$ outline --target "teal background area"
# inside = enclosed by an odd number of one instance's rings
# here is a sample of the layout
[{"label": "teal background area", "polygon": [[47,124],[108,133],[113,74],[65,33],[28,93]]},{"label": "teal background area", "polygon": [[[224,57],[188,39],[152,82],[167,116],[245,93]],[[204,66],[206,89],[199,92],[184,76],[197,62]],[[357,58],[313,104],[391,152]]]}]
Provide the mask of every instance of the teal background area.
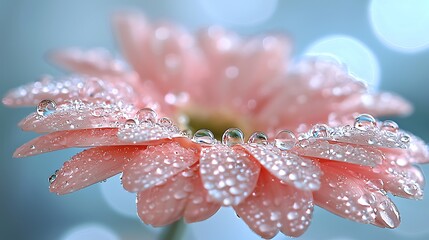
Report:
[{"label": "teal background area", "polygon": [[[279,1],[273,15],[264,22],[251,25],[236,25],[208,16],[199,0],[169,1],[165,0],[155,1],[143,0],[139,1],[89,0],[60,1],[48,0],[28,1],[22,0],[0,0],[0,96],[4,96],[7,90],[37,79],[44,74],[59,76],[63,74],[45,60],[46,52],[57,48],[75,46],[84,48],[104,47],[119,55],[119,50],[110,26],[110,17],[116,10],[133,9],[142,11],[152,19],[168,19],[193,30],[218,22],[232,30],[246,35],[267,32],[283,32],[293,37],[295,46],[294,55],[297,59],[309,45],[319,38],[336,34],[348,35],[361,41],[372,50],[379,62],[381,75],[380,90],[394,91],[411,101],[416,109],[411,116],[403,118],[393,118],[402,127],[429,141],[429,49],[413,53],[398,52],[384,45],[372,31],[368,18],[368,1],[351,0],[307,1],[291,0]],[[159,231],[145,226],[137,218],[117,214],[105,201],[97,185],[66,196],[57,196],[48,191],[48,177],[78,150],[66,150],[23,159],[12,159],[12,153],[18,146],[38,135],[21,131],[16,125],[19,121],[34,109],[28,108],[11,109],[0,105],[0,239],[63,239],[70,230],[82,224],[93,223],[102,225],[109,229],[121,239],[155,239]],[[402,215],[402,224],[398,229],[388,230],[352,222],[329,213],[317,207],[310,228],[300,239],[307,240],[409,239],[418,240],[429,239],[429,196],[422,201],[416,201],[394,198]],[[184,239],[258,239],[231,210],[223,210],[213,218],[204,222],[190,225],[186,231]],[[424,166],[425,175],[429,176],[429,166]],[[280,234],[275,239],[290,239]]]}]

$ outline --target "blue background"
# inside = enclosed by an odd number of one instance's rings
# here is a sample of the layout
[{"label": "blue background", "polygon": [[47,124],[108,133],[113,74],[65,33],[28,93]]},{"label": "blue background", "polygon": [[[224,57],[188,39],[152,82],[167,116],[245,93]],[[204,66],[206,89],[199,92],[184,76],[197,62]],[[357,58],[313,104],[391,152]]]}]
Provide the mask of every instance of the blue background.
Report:
[{"label": "blue background", "polygon": [[[43,59],[48,50],[64,47],[75,46],[86,48],[102,46],[119,55],[118,47],[111,30],[110,17],[117,10],[130,8],[144,11],[151,19],[169,19],[187,27],[191,30],[217,23],[243,34],[270,32],[284,32],[292,36],[295,44],[294,56],[298,58],[318,39],[332,35],[346,35],[358,40],[370,49],[378,60],[380,75],[379,89],[393,91],[410,100],[415,105],[415,112],[407,118],[394,118],[401,127],[414,133],[429,141],[429,82],[429,48],[411,52],[398,51],[382,42],[374,32],[369,19],[369,1],[342,1],[338,0],[324,1],[267,1],[273,5],[267,6],[269,13],[265,19],[256,19],[259,15],[251,14],[243,16],[237,13],[252,11],[250,2],[246,4],[223,1],[210,4],[202,0],[168,1],[143,1],[83,0],[65,1],[43,0],[34,1],[14,0],[0,0],[0,97],[9,89],[36,79],[44,73],[56,76],[63,74]],[[83,226],[101,231],[85,239],[154,239],[159,230],[144,226],[135,215],[122,215],[107,203],[102,184],[117,189],[118,185],[117,179],[93,186],[73,194],[59,197],[49,192],[47,178],[77,151],[67,150],[24,159],[11,159],[14,149],[37,135],[23,132],[15,125],[33,109],[10,109],[0,105],[0,210],[0,239],[75,239],[77,233],[72,230]],[[402,224],[398,229],[388,230],[352,222],[333,215],[320,208],[316,208],[313,221],[308,231],[300,239],[321,239],[344,240],[371,239],[429,239],[429,230],[427,218],[429,214],[429,197],[422,201],[416,201],[394,198],[402,214]],[[260,239],[240,221],[230,209],[220,211],[212,219],[187,227],[184,239]],[[134,207],[132,197],[123,195],[123,199],[125,211],[132,212]],[[287,239],[280,233],[275,239]],[[424,171],[429,175],[429,167],[423,166]],[[405,27],[398,23],[397,27]]]}]

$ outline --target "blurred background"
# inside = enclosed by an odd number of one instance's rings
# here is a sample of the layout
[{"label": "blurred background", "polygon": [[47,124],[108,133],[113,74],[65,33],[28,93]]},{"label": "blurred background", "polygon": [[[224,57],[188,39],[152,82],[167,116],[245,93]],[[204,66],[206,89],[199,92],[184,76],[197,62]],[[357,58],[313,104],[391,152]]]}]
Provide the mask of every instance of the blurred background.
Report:
[{"label": "blurred background", "polygon": [[[125,0],[121,1],[107,0],[100,1],[92,0],[59,1],[51,0],[26,1],[22,0],[0,0],[0,96],[4,96],[7,90],[37,79],[44,74],[58,76],[62,74],[45,60],[45,54],[50,50],[63,47],[78,46],[83,48],[102,47],[109,49],[116,55],[120,54],[110,24],[111,14],[118,10],[131,9],[142,11],[153,20],[171,20],[193,31],[199,28],[213,24],[218,24],[245,35],[260,34],[266,32],[284,32],[292,37],[295,45],[294,58],[299,59],[306,55],[325,55],[333,57],[347,65],[351,73],[367,81],[372,89],[393,91],[410,100],[415,105],[415,112],[407,118],[393,118],[402,127],[429,141],[429,0],[399,1],[375,0],[371,1],[349,0],[310,1],[306,0],[249,0],[227,1],[193,0],[175,1]],[[117,177],[67,196],[57,196],[48,191],[48,177],[78,150],[61,151],[24,159],[11,159],[14,149],[37,135],[23,132],[15,125],[33,109],[10,109],[0,106],[1,131],[0,138],[0,239],[55,239],[66,240],[105,239],[109,240],[130,239],[155,239],[161,230],[148,227],[141,223],[136,215],[134,195],[122,190]],[[352,222],[333,215],[317,207],[309,230],[299,239],[336,240],[380,239],[429,239],[429,197],[422,201],[416,201],[393,198],[402,213],[402,225],[393,231]],[[230,209],[223,209],[208,221],[188,225],[183,239],[259,239]],[[289,238],[280,234],[274,239],[285,239]],[[429,176],[429,165],[422,168]]]}]

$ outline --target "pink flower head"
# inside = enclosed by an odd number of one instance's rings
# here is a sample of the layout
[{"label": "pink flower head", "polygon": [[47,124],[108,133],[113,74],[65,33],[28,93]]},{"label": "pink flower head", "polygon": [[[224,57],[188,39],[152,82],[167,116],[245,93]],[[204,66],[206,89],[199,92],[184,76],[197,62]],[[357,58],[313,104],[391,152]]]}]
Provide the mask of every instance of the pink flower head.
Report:
[{"label": "pink flower head", "polygon": [[19,123],[21,129],[45,134],[25,144],[16,150],[14,157],[25,157],[71,147],[83,147],[87,149],[77,154],[50,178],[50,190],[58,194],[70,193],[122,172],[122,185],[126,190],[137,193],[138,214],[144,223],[156,226],[163,226],[183,218],[188,222],[202,221],[210,217],[222,206],[232,206],[238,215],[256,233],[265,238],[273,238],[279,231],[290,236],[301,236],[310,225],[314,204],[343,217],[359,222],[389,228],[397,227],[400,221],[399,212],[386,193],[417,200],[423,197],[424,177],[416,164],[429,162],[429,153],[425,144],[417,137],[400,129],[394,121],[377,121],[373,116],[411,113],[411,105],[400,97],[391,93],[370,93],[364,84],[353,77],[342,66],[308,58],[297,63],[290,62],[291,43],[286,37],[278,35],[265,35],[244,39],[219,27],[210,27],[193,35],[171,24],[150,24],[140,14],[118,14],[115,25],[124,54],[131,68],[99,48],[87,51],[72,49],[57,52],[52,56],[56,62],[77,75],[55,80],[47,77],[37,82],[11,90],[3,100],[4,104],[12,106],[37,105],[37,110]]}]

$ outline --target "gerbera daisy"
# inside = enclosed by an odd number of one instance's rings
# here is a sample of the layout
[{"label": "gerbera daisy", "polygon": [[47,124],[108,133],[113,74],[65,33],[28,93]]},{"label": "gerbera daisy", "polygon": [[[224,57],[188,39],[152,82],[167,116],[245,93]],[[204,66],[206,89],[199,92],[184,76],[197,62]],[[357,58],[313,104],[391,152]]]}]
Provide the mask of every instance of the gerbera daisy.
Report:
[{"label": "gerbera daisy", "polygon": [[362,82],[352,76],[340,65],[315,59],[305,59],[297,63],[290,62],[291,43],[285,36],[269,35],[243,38],[216,26],[204,29],[193,35],[172,24],[149,24],[142,15],[125,13],[116,16],[115,25],[123,51],[130,67],[101,49],[87,50],[70,49],[53,53],[53,58],[60,66],[77,74],[56,80],[46,77],[39,81],[10,91],[3,100],[4,104],[11,106],[37,105],[36,111],[19,123],[23,130],[46,134],[21,146],[15,153],[15,157],[25,157],[56,150],[74,147],[89,148],[74,156],[49,178],[51,191],[60,194],[67,194],[121,173],[123,186],[126,190],[137,193],[138,214],[142,221],[153,226],[164,226],[183,218],[188,222],[202,221],[210,217],[222,206],[232,206],[238,215],[256,233],[265,238],[273,238],[279,231],[290,236],[301,236],[309,226],[315,204],[345,218],[386,228],[396,228],[400,221],[399,213],[387,193],[414,199],[423,198],[424,175],[414,164],[429,162],[429,155],[426,145],[417,137],[400,129],[394,121],[377,121],[373,116],[410,113],[411,105],[395,94],[370,92]]}]

